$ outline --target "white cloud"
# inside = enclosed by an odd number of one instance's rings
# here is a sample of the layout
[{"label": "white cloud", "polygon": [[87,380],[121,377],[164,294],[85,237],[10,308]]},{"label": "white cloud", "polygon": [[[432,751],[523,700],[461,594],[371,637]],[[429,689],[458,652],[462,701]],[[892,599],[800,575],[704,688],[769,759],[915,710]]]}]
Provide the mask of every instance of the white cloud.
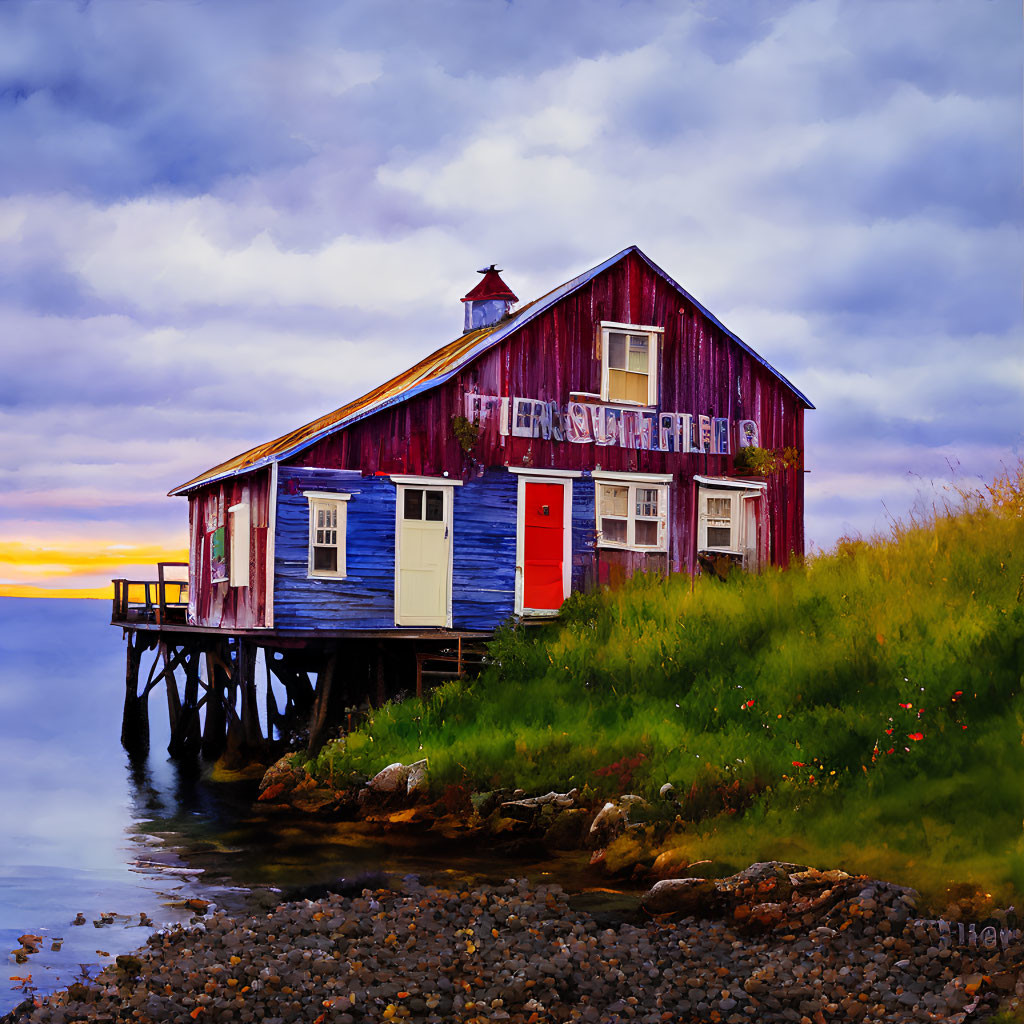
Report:
[{"label": "white cloud", "polygon": [[[0,167],[10,191],[0,211],[0,323],[6,380],[0,377],[0,523],[72,523],[76,513],[105,524],[125,505],[125,531],[183,513],[157,511],[168,486],[356,397],[459,333],[462,296],[480,265],[500,259],[513,290],[527,300],[635,242],[817,403],[808,420],[808,533],[827,544],[844,519],[873,522],[880,501],[912,502],[905,473],[950,456],[979,472],[1020,440],[1019,402],[1024,390],[1017,277],[1020,236],[1009,196],[1018,188],[1016,48],[1001,35],[1001,5],[826,1],[783,4],[754,19],[745,6],[610,5],[585,17],[573,5],[446,6],[429,16],[417,8],[388,4],[389,29],[347,7],[324,6],[302,23],[256,4],[240,24],[222,7],[159,8],[123,17],[120,8],[96,1],[84,16],[35,8],[1,52],[31,89],[3,122],[22,166]],[[972,404],[990,410],[991,450],[969,438],[951,447]],[[55,85],[63,76],[83,84],[72,100]]]}]

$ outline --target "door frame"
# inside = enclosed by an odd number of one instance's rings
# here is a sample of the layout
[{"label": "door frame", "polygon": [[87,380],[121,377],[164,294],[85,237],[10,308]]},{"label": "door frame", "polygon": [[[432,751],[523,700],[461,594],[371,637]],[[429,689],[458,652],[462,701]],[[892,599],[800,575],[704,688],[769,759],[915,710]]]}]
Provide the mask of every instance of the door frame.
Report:
[{"label": "door frame", "polygon": [[582,477],[582,471],[508,467],[510,472],[517,475],[516,552],[514,614],[525,617],[550,617],[557,616],[559,609],[536,609],[524,607],[525,501],[527,483],[561,484],[563,489],[563,601],[571,591],[572,549],[572,481]]},{"label": "door frame", "polygon": [[[445,625],[430,624],[421,628],[452,628],[453,609],[452,594],[454,538],[454,488],[462,485],[463,481],[451,478],[408,475],[391,475],[390,479],[396,486],[394,576],[394,620],[396,626],[411,626],[399,622],[401,583],[401,539],[404,501],[403,496],[405,488],[445,490],[445,517],[443,521],[448,533],[448,554],[445,616]],[[413,629],[418,624],[412,624]]]}]

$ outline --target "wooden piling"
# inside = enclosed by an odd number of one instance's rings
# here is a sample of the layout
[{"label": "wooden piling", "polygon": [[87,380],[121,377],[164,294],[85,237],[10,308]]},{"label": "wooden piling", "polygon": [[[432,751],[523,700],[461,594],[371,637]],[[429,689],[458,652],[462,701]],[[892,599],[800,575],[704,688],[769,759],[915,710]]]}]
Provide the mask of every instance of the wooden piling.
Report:
[{"label": "wooden piling", "polygon": [[254,750],[262,745],[263,737],[259,716],[255,678],[255,672],[257,648],[255,644],[247,640],[240,640],[238,644],[236,667],[237,682],[241,698],[240,716],[244,743],[247,749]]},{"label": "wooden piling", "polygon": [[323,745],[327,724],[332,689],[338,665],[338,650],[335,646],[327,655],[322,669],[319,673],[313,709],[310,719],[307,751],[311,754],[317,753]]},{"label": "wooden piling", "polygon": [[178,662],[165,640],[159,643],[159,653],[164,665],[162,674],[165,684],[170,731],[172,739],[168,749],[171,754],[176,754],[173,748],[173,739],[179,730],[181,715],[181,701],[178,690],[177,681],[174,674],[174,668]]},{"label": "wooden piling", "polygon": [[227,677],[224,666],[224,658],[212,647],[207,647],[203,654],[205,663],[206,685],[206,710],[202,741],[202,752],[204,757],[215,758],[223,752],[226,741],[226,719]]},{"label": "wooden piling", "polygon": [[[303,737],[310,753],[320,749],[334,727],[344,728],[347,710],[349,729],[353,724],[352,706],[365,703],[380,706],[397,691],[396,679],[406,667],[420,673],[429,652],[412,650],[410,659],[379,638],[271,638],[193,632],[175,627],[161,628],[126,626],[125,692],[120,742],[131,754],[147,752],[151,738],[147,707],[149,694],[162,683],[165,687],[171,740],[167,748],[174,758],[201,754],[208,758],[223,756],[226,764],[239,767],[273,752],[278,739]],[[263,649],[267,672],[266,714],[267,736],[261,726],[255,672],[259,649]],[[436,655],[439,661],[452,661],[457,675],[463,671],[465,652],[460,642],[457,655]],[[156,652],[143,684],[142,664],[145,651]]]},{"label": "wooden piling", "polygon": [[148,689],[139,690],[139,676],[142,654],[153,646],[150,639],[137,632],[127,632],[125,694],[122,719],[121,744],[131,754],[142,754],[148,751],[150,744],[150,730],[148,712]]},{"label": "wooden piling", "polygon": [[184,673],[183,695],[178,708],[177,722],[172,729],[169,751],[173,756],[196,753],[201,744],[199,708],[200,704],[199,693],[200,686],[199,675],[199,649],[184,644],[177,654],[176,662],[182,666]]}]

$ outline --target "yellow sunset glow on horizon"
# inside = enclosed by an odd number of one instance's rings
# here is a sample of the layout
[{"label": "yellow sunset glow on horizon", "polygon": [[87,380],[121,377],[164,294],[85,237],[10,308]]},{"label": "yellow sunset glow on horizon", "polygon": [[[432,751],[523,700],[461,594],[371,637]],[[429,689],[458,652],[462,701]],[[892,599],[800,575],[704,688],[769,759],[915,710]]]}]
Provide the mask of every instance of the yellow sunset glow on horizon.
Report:
[{"label": "yellow sunset glow on horizon", "polygon": [[115,578],[156,580],[158,562],[187,562],[187,549],[163,545],[111,543],[75,539],[57,542],[28,540],[0,540],[0,597],[109,598],[114,593],[110,581]]}]

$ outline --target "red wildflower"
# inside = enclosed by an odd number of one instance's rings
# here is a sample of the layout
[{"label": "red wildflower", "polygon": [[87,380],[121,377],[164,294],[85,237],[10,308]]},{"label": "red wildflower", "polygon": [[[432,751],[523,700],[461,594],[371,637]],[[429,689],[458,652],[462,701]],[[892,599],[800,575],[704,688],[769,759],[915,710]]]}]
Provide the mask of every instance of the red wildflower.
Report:
[{"label": "red wildflower", "polygon": [[892,728],[888,728],[884,731],[887,735],[891,735],[893,733],[893,729]]},{"label": "red wildflower", "polygon": [[910,709],[913,707],[912,703],[899,703],[899,706],[904,709]]},{"label": "red wildflower", "polygon": [[793,761],[791,762],[794,767],[805,767],[806,765],[805,763],[797,761]]},{"label": "red wildflower", "polygon": [[918,741],[923,740],[924,736],[921,732],[916,732],[907,735],[911,740]]},{"label": "red wildflower", "polygon": [[890,754],[894,753],[895,748],[893,747],[894,748],[889,748],[889,750],[885,753]]},{"label": "red wildflower", "polygon": [[751,699],[746,702],[744,706],[748,708],[753,707],[755,702],[754,699]]}]

